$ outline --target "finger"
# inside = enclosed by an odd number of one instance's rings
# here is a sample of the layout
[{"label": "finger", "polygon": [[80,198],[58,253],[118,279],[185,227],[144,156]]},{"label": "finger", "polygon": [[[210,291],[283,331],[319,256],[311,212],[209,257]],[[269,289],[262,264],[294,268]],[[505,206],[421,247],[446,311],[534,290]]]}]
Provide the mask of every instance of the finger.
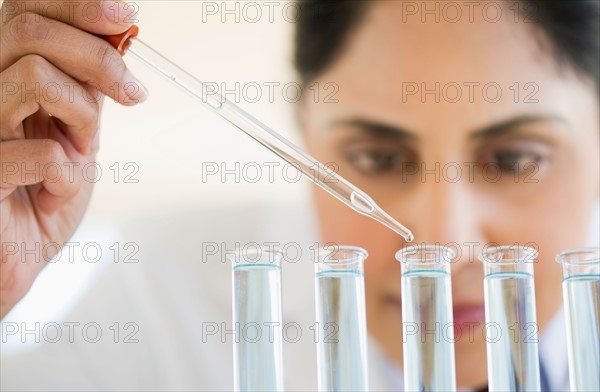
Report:
[{"label": "finger", "polygon": [[137,14],[138,6],[134,3],[129,4],[124,1],[104,0],[89,0],[83,1],[61,0],[43,0],[29,1],[5,0],[0,13],[4,22],[11,20],[29,12],[71,25],[94,34],[112,35],[122,33],[134,23],[137,23]]},{"label": "finger", "polygon": [[20,58],[28,54],[36,54],[43,57],[67,74],[80,81],[97,87],[102,93],[125,105],[131,105],[144,101],[148,93],[143,86],[128,70],[123,60],[117,51],[109,44],[103,40],[67,24],[56,22],[32,13],[27,13],[9,21],[6,25],[2,26],[2,51],[0,51],[0,69],[4,69],[16,62]]},{"label": "finger", "polygon": [[16,140],[0,142],[0,200],[4,200],[20,186],[39,184],[43,187],[38,200],[40,208],[47,213],[51,213],[77,193],[79,186],[79,179],[64,169],[72,166],[59,142],[49,139],[30,139],[28,140]]},{"label": "finger", "polygon": [[1,85],[0,100],[3,104],[0,108],[0,139],[5,140],[13,139],[21,123],[28,117],[42,109],[56,118],[60,120],[61,129],[69,138],[77,150],[83,154],[88,154],[91,149],[91,145],[98,129],[99,105],[95,97],[90,97],[86,88],[38,55],[27,55],[0,74],[0,81]]}]

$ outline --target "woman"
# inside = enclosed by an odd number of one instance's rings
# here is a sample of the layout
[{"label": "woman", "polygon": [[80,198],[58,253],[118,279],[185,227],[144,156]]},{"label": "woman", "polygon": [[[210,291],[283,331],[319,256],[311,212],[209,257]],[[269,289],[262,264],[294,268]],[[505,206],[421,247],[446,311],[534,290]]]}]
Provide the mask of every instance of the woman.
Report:
[{"label": "woman", "polygon": [[[451,244],[460,250],[461,258],[452,268],[454,316],[465,337],[456,341],[457,383],[463,389],[483,389],[487,381],[483,327],[482,267],[474,257],[485,244],[533,244],[540,252],[536,275],[537,318],[541,334],[561,323],[560,267],[551,260],[558,251],[585,243],[592,209],[599,195],[598,128],[598,3],[580,1],[455,3],[431,2],[321,2],[303,1],[296,36],[296,63],[303,85],[335,86],[334,101],[305,99],[299,108],[301,126],[308,151],[323,162],[336,162],[339,173],[368,193],[388,212],[412,230],[418,243]],[[115,35],[129,26],[125,21],[104,20],[95,24],[76,18],[50,24],[15,14],[3,19],[2,81],[71,81],[80,91],[97,89],[125,104],[144,100],[144,87],[114,91],[111,82],[136,83],[114,51],[85,32]],[[320,190],[314,194],[322,241],[363,246],[371,254],[365,265],[368,330],[396,375],[402,366],[399,266],[392,254],[405,244],[401,238],[382,226],[356,214]],[[99,104],[81,99],[74,102],[47,102],[41,97],[24,102],[6,94],[1,125],[2,162],[34,163],[93,160],[96,149]],[[2,175],[2,242],[66,242],[82,217],[91,191],[89,183],[57,182],[27,179],[20,182]],[[20,253],[2,252],[2,318],[24,294],[43,265],[20,263]],[[554,365],[553,356],[566,357],[564,353],[540,350],[545,390],[567,389],[565,361]],[[155,367],[145,357],[129,383],[117,386],[158,387],[139,380],[160,375],[168,366]],[[58,39],[70,41],[59,57],[55,53]],[[564,340],[564,330],[546,340]],[[81,56],[82,49],[87,53],[99,53],[97,57]],[[401,383],[387,385],[393,389],[401,389]],[[159,387],[182,387],[166,383]]]},{"label": "woman", "polygon": [[[484,323],[483,290],[483,270],[476,256],[485,244],[532,244],[541,252],[535,269],[537,319],[541,333],[561,308],[560,266],[552,260],[556,252],[585,244],[592,209],[599,195],[598,137],[599,127],[598,3],[577,1],[475,3],[471,15],[464,4],[452,11],[442,2],[339,2],[331,6],[308,0],[299,24],[296,42],[296,65],[304,83],[333,83],[339,87],[336,104],[303,102],[300,120],[309,149],[319,160],[338,162],[340,173],[372,196],[388,212],[412,230],[417,243],[440,243],[459,247],[462,257],[452,268],[453,315],[464,335],[456,342],[457,384],[466,388],[486,385],[486,350],[482,331]],[[404,244],[401,238],[380,225],[351,212],[331,197],[319,191],[314,193],[323,241],[362,246],[371,253],[365,265],[366,296],[369,331],[395,363],[402,365],[399,265],[390,258]],[[467,338],[470,322],[473,339]]]}]

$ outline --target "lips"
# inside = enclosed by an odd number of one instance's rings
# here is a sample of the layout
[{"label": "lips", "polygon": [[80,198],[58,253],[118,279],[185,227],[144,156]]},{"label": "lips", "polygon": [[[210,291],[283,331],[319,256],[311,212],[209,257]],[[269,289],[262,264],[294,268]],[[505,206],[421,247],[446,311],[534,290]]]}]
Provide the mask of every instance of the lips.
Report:
[{"label": "lips", "polygon": [[[458,303],[453,305],[453,322],[457,324],[462,328],[472,328],[475,326],[483,326],[485,322],[485,308],[483,303],[479,304]],[[385,297],[385,303],[399,310],[401,309],[401,300],[399,296],[395,295],[389,295]]]},{"label": "lips", "polygon": [[462,305],[458,304],[453,307],[453,321],[457,324],[462,326],[475,325],[483,325],[485,321],[485,309],[483,304],[477,305]]}]

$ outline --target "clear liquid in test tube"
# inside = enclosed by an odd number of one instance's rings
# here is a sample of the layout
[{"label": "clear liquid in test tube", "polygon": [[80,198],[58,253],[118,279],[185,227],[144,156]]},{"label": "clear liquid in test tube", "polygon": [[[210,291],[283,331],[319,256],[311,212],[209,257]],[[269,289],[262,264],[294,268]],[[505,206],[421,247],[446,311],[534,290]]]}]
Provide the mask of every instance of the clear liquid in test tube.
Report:
[{"label": "clear liquid in test tube", "polygon": [[563,294],[567,335],[570,387],[571,391],[600,391],[600,252],[600,248],[580,248],[565,251],[557,255],[555,260],[563,266]]},{"label": "clear liquid in test tube", "polygon": [[319,391],[368,391],[367,353],[367,335],[363,263],[368,253],[362,248],[346,246],[332,246],[321,248],[317,251],[315,259],[316,314],[318,331],[317,352]]},{"label": "clear liquid in test tube", "polygon": [[229,255],[233,270],[233,320],[236,331],[236,338],[234,344],[234,391],[283,391],[282,338],[281,263],[282,254],[280,250],[253,248]]},{"label": "clear liquid in test tube", "polygon": [[489,391],[540,391],[540,379],[538,349],[538,325],[536,319],[536,310],[533,271],[533,267],[538,252],[532,248],[523,246],[495,246],[484,249],[480,256],[484,269],[484,290],[485,300],[488,385]]},{"label": "clear liquid in test tube", "polygon": [[400,262],[402,275],[401,280],[402,310],[403,328],[404,388],[408,391],[456,391],[453,319],[450,270],[450,264],[455,255],[451,248],[435,245],[414,245],[396,252],[396,259]]}]

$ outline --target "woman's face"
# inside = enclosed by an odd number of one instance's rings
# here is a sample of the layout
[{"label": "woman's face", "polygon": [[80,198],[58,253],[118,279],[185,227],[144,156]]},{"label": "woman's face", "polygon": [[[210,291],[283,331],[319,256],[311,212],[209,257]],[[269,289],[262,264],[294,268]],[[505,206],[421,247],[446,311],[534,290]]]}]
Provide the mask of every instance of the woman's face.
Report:
[{"label": "woman's face", "polygon": [[[372,196],[381,207],[413,231],[416,243],[454,244],[462,255],[452,266],[452,289],[455,320],[462,329],[462,337],[455,343],[458,385],[476,387],[486,382],[486,359],[483,335],[483,270],[476,257],[485,244],[533,244],[541,253],[535,268],[537,319],[541,331],[561,305],[561,271],[553,256],[565,248],[584,245],[593,206],[598,196],[598,102],[591,82],[586,82],[559,64],[531,24],[517,23],[507,9],[499,22],[486,22],[476,10],[472,23],[463,9],[463,18],[456,23],[436,22],[434,16],[407,15],[401,2],[375,2],[352,33],[339,57],[315,80],[322,89],[326,82],[337,85],[336,103],[306,100],[302,108],[302,126],[308,151],[323,162],[335,162],[340,174]],[[405,244],[402,238],[371,219],[361,216],[319,189],[314,192],[323,242],[362,246],[370,252],[365,268],[368,329],[392,359],[402,364],[400,267],[393,254]]]}]

